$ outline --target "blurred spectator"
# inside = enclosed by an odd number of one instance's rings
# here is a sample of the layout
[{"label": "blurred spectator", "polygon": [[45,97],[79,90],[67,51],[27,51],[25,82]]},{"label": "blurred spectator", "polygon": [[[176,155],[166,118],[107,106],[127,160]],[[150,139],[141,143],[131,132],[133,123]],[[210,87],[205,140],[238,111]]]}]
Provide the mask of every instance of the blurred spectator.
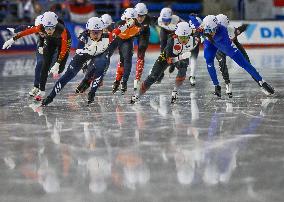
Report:
[{"label": "blurred spectator", "polygon": [[92,4],[87,0],[72,0],[69,5],[69,8],[71,21],[79,23],[86,23],[89,18],[95,16],[96,16],[95,9],[94,5]]},{"label": "blurred spectator", "polygon": [[52,5],[50,10],[56,13],[60,19],[64,20],[65,21],[70,21],[70,17],[67,7],[67,5],[58,3],[54,3],[56,4]]},{"label": "blurred spectator", "polygon": [[25,22],[29,22],[30,23],[33,19],[34,13],[34,9],[32,0],[27,0],[23,1],[23,19]]}]

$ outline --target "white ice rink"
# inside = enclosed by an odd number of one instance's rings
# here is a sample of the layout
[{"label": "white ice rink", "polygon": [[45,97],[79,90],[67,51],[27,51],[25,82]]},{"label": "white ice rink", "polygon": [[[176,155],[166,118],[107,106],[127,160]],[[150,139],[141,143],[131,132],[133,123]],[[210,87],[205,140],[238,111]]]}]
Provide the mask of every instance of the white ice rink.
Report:
[{"label": "white ice rink", "polygon": [[[98,92],[93,106],[86,106],[86,95],[75,96],[74,89],[83,76],[82,72],[65,87],[50,106],[43,108],[37,106],[27,93],[33,85],[35,58],[34,54],[0,55],[0,202],[87,202],[91,201],[118,202],[267,202],[281,202],[284,197],[284,73],[284,49],[247,49],[252,63],[266,80],[274,86],[277,94],[269,98],[263,94],[258,86],[245,71],[230,60],[228,62],[230,76],[233,86],[233,98],[229,99],[225,94],[225,85],[218,70],[218,77],[222,85],[222,99],[217,99],[212,95],[213,89],[205,64],[202,51],[198,59],[197,82],[196,87],[191,87],[187,78],[176,104],[170,104],[170,94],[173,88],[176,71],[172,75],[167,74],[161,84],[155,84],[136,105],[129,104],[132,91],[136,55],[133,60],[132,74],[128,83],[129,90],[125,96],[111,94],[111,86],[114,79],[117,54],[112,58],[110,68],[105,78],[104,85]],[[151,52],[146,55],[146,63],[143,78],[146,77],[159,53]],[[47,94],[51,90],[54,80],[50,78],[47,84]]]}]

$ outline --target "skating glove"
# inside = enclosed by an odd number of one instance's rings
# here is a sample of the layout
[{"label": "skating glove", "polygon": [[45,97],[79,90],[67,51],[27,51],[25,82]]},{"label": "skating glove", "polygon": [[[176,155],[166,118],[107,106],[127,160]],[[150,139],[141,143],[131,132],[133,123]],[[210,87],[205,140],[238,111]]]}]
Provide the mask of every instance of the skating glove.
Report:
[{"label": "skating glove", "polygon": [[191,57],[191,52],[185,52],[176,57],[172,58],[172,62],[174,63],[178,61],[186,59],[190,57]]},{"label": "skating glove", "polygon": [[39,54],[43,54],[43,47],[38,47],[38,50]]},{"label": "skating glove", "polygon": [[59,64],[57,61],[51,69],[50,68],[50,73],[57,74],[58,74],[60,64]]},{"label": "skating glove", "polygon": [[117,28],[119,29],[116,29],[112,32],[116,35],[120,34],[120,33],[125,31],[129,28],[133,26],[135,24],[135,20],[131,18],[132,19],[128,19],[125,24],[122,25]]},{"label": "skating glove", "polygon": [[76,50],[76,54],[81,55],[86,54],[93,55],[95,51],[89,48],[90,47],[86,47],[83,49],[78,49]]},{"label": "skating glove", "polygon": [[83,49],[78,49],[76,50],[76,54],[83,55],[81,54],[85,54],[94,55],[96,52],[98,44],[96,41],[93,41],[90,45],[86,45]]},{"label": "skating glove", "polygon": [[13,34],[15,34],[15,29],[13,28],[7,28],[7,30],[8,30]]},{"label": "skating glove", "polygon": [[15,42],[13,38],[12,38],[8,40],[3,44],[2,49],[6,49],[10,48],[13,44]]}]

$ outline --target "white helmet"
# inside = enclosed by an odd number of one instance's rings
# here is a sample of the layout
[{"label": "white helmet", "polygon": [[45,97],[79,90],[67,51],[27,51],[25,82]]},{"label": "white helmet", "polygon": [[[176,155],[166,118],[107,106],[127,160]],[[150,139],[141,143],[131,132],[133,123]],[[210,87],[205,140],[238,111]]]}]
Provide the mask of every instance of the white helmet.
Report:
[{"label": "white helmet", "polygon": [[223,14],[220,14],[216,16],[217,19],[219,24],[224,25],[222,26],[228,27],[229,24],[229,20],[227,16]]},{"label": "white helmet", "polygon": [[127,8],[124,12],[121,17],[122,20],[125,20],[125,18],[137,18],[138,16],[137,11],[133,8]]},{"label": "white helmet", "polygon": [[54,27],[57,25],[58,21],[57,18],[58,20],[58,16],[53,12],[47,11],[49,12],[46,12],[42,15],[41,22],[42,23],[44,27]]},{"label": "white helmet", "polygon": [[188,36],[192,34],[192,29],[190,27],[189,23],[185,22],[181,22],[177,24],[177,29],[176,27],[175,34],[178,36]]},{"label": "white helmet", "polygon": [[36,17],[35,22],[35,26],[37,26],[41,24],[43,22],[41,22],[43,15],[40,15]]},{"label": "white helmet", "polygon": [[106,27],[107,27],[112,24],[113,21],[111,16],[108,14],[103,14],[101,17],[102,20]]},{"label": "white helmet", "polygon": [[148,10],[145,4],[143,3],[138,3],[137,5],[136,3],[135,9],[138,15],[146,15],[148,12]]},{"label": "white helmet", "polygon": [[211,15],[206,16],[203,20],[203,21],[202,25],[204,29],[204,33],[209,33],[216,32],[216,30],[218,26],[218,21],[216,17],[217,16]]},{"label": "white helmet", "polygon": [[167,8],[163,8],[160,13],[160,17],[163,19],[171,19],[172,17],[172,10],[173,9],[169,8],[165,7]]},{"label": "white helmet", "polygon": [[91,30],[97,30],[95,31],[103,30],[103,29],[105,26],[101,18],[95,17],[93,17],[89,19],[86,24],[86,29]]}]

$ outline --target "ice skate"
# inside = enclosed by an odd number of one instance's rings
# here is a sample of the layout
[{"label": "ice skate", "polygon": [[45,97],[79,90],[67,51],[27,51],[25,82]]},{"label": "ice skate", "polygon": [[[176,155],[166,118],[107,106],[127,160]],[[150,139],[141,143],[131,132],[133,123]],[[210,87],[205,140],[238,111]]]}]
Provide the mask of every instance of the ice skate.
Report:
[{"label": "ice skate", "polygon": [[29,95],[33,97],[37,95],[39,91],[39,88],[35,87],[33,87],[29,93]]},{"label": "ice skate", "polygon": [[190,84],[191,86],[195,86],[196,82],[195,77],[194,76],[190,76],[189,78]]},{"label": "ice skate", "polygon": [[112,93],[115,94],[118,89],[120,85],[120,81],[115,80],[112,86]]},{"label": "ice skate", "polygon": [[53,100],[51,97],[47,96],[46,98],[42,100],[42,106],[46,106],[52,102]]},{"label": "ice skate", "polygon": [[90,87],[90,83],[86,80],[82,80],[82,81],[77,87],[75,90],[76,93],[83,93]]},{"label": "ice skate", "polygon": [[90,104],[94,102],[95,94],[96,93],[89,92],[88,95],[88,104]]},{"label": "ice skate", "polygon": [[122,82],[121,85],[121,94],[124,95],[127,90],[127,82]]},{"label": "ice skate", "polygon": [[134,95],[131,97],[130,104],[134,104],[135,103],[139,100],[139,96],[138,95]]},{"label": "ice skate", "polygon": [[215,89],[214,95],[215,95],[219,98],[221,98],[221,86],[217,85],[216,84]]},{"label": "ice skate", "polygon": [[136,90],[138,89],[140,85],[140,81],[136,79],[134,81],[134,91],[138,91]]},{"label": "ice skate", "polygon": [[266,81],[259,81],[258,83],[262,90],[266,95],[271,95],[275,93],[273,92],[275,92],[273,87],[269,85]]},{"label": "ice skate", "polygon": [[45,95],[45,91],[38,90],[40,91],[36,94],[35,99],[37,101],[41,101]]},{"label": "ice skate", "polygon": [[171,104],[172,102],[172,104],[176,102],[178,93],[175,89],[173,92],[172,90]]},{"label": "ice skate", "polygon": [[234,97],[232,95],[232,85],[233,84],[229,83],[227,84],[226,85],[226,93],[229,97],[230,98]]}]

